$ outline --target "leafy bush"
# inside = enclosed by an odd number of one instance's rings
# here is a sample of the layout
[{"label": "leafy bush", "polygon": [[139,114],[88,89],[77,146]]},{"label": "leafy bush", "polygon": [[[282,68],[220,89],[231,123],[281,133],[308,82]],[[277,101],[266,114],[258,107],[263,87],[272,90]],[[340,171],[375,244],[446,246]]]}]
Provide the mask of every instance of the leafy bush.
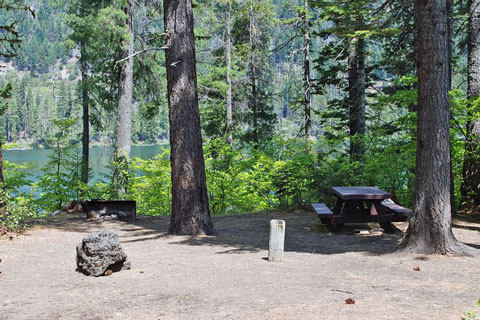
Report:
[{"label": "leafy bush", "polygon": [[412,207],[413,203],[415,156],[415,143],[409,143],[402,144],[397,141],[378,141],[382,147],[373,148],[367,153],[364,168],[364,175],[363,179],[365,185],[377,186],[381,189],[395,195],[403,205]]},{"label": "leafy bush", "polygon": [[277,153],[273,150],[282,150],[282,154],[279,156],[279,160],[275,161],[272,177],[273,191],[279,200],[279,206],[287,208],[307,207],[311,203],[319,199],[321,192],[321,187],[318,182],[321,175],[318,159],[318,155],[315,144],[298,139],[285,139],[278,138],[273,141],[271,146],[267,149],[267,153],[270,153],[270,157],[275,157]]},{"label": "leafy bush", "polygon": [[22,227],[20,223],[26,219],[36,217],[37,214],[33,204],[33,196],[29,190],[24,190],[25,186],[31,183],[28,179],[28,175],[25,171],[29,166],[28,164],[24,165],[15,164],[4,160],[5,178],[3,185],[0,181],[0,224],[7,228],[8,230],[19,231]]},{"label": "leafy bush", "polygon": [[226,214],[270,209],[276,206],[277,201],[276,197],[272,192],[272,183],[270,175],[274,166],[274,161],[270,158],[261,153],[252,151],[250,154],[244,155],[238,150],[233,149],[230,145],[226,143],[221,139],[215,139],[205,146],[205,156],[207,183],[209,195],[210,206],[212,214]]},{"label": "leafy bush", "polygon": [[131,173],[134,175],[130,180],[131,184],[129,188],[129,197],[137,201],[137,209],[141,214],[150,215],[166,215],[170,214],[171,204],[171,183],[170,172],[171,174],[169,155],[169,150],[164,149],[162,153],[149,160],[144,160],[137,158],[130,162]]}]

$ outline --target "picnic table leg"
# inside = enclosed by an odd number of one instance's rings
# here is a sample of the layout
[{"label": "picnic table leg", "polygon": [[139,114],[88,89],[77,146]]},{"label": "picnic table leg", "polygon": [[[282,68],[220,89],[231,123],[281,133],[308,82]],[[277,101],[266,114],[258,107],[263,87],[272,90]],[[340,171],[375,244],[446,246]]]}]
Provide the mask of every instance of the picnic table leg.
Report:
[{"label": "picnic table leg", "polygon": [[322,224],[326,226],[327,226],[327,228],[331,226],[333,223],[333,218],[322,218],[320,219]]},{"label": "picnic table leg", "polygon": [[385,233],[393,233],[395,232],[395,228],[393,224],[390,222],[381,222],[379,223],[381,228],[384,229]]},{"label": "picnic table leg", "polygon": [[[375,212],[379,215],[388,214],[382,208],[381,201],[376,201],[372,202],[372,209],[370,210],[375,210]],[[395,231],[395,229],[394,225],[390,222],[380,222],[379,224],[382,229],[384,229],[385,233],[394,233]]]},{"label": "picnic table leg", "polygon": [[334,232],[339,232],[343,230],[344,224],[342,223],[335,223],[335,216],[343,216],[344,214],[346,203],[345,201],[339,198],[338,198],[335,203],[333,210],[334,216],[332,220],[332,222],[329,229]]},{"label": "picnic table leg", "polygon": [[333,231],[336,232],[342,232],[344,228],[344,223],[334,223],[333,226]]},{"label": "picnic table leg", "polygon": [[345,202],[343,200],[339,199],[337,199],[334,206],[333,211],[334,215],[341,215],[344,207]]}]

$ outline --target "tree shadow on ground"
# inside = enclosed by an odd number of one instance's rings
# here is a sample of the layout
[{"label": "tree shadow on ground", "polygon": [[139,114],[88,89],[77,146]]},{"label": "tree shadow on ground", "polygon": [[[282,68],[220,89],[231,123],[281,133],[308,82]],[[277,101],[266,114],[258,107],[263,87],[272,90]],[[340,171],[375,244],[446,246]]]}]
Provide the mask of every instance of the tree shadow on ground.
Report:
[{"label": "tree shadow on ground", "polygon": [[176,240],[171,243],[196,246],[207,245],[224,248],[215,253],[220,254],[237,254],[264,251],[268,250],[269,234],[269,224],[271,219],[280,219],[286,221],[285,244],[285,252],[295,252],[315,254],[335,254],[349,252],[364,252],[368,254],[378,255],[392,253],[396,250],[398,244],[402,237],[402,233],[386,234],[375,236],[360,237],[356,235],[355,229],[368,230],[375,226],[363,224],[346,226],[342,233],[331,233],[320,224],[314,213],[305,211],[292,213],[279,211],[230,216],[214,217],[214,225],[219,235],[212,237],[185,237]]},{"label": "tree shadow on ground", "polygon": [[[118,232],[122,243],[131,243],[143,241],[153,241],[165,237],[171,245],[208,246],[220,248],[215,254],[238,254],[264,251],[268,250],[269,232],[269,224],[271,219],[281,219],[286,221],[285,251],[315,254],[337,254],[349,252],[363,252],[368,255],[381,255],[395,252],[403,236],[403,232],[398,229],[392,234],[383,233],[382,235],[361,237],[355,234],[355,229],[366,230],[379,227],[374,224],[347,225],[342,233],[331,233],[321,225],[313,212],[303,211],[288,212],[284,211],[271,211],[248,214],[223,216],[216,216],[212,218],[217,232],[217,236],[172,236],[167,234],[170,217],[166,216],[138,216],[137,218],[124,221],[87,221],[85,217],[79,214],[35,220],[34,225],[71,232],[89,233],[99,229],[111,229]],[[405,230],[408,223],[398,223],[400,229]],[[455,223],[461,223],[457,219]],[[474,228],[480,228],[477,224]],[[479,245],[469,244],[475,246]]]},{"label": "tree shadow on ground", "polygon": [[[104,219],[87,219],[84,213],[72,213],[40,218],[27,221],[27,225],[32,229],[41,228],[55,229],[66,232],[82,233],[87,234],[100,229],[111,229],[117,231],[121,237],[129,239],[123,242],[134,242],[146,240],[150,240],[167,236],[168,225],[169,217],[140,216],[136,218],[126,220]],[[26,232],[26,236],[30,235]]]},{"label": "tree shadow on ground", "polygon": [[219,247],[217,254],[238,254],[256,252],[268,250],[269,224],[271,219],[281,219],[286,221],[285,251],[322,254],[331,254],[347,252],[365,252],[369,254],[384,254],[394,252],[401,238],[402,234],[383,234],[382,236],[362,237],[355,236],[353,228],[368,229],[372,226],[365,225],[347,226],[342,233],[331,233],[320,224],[320,222],[312,212],[304,211],[298,211],[294,213],[283,211],[272,211],[237,215],[216,216],[212,218],[217,232],[217,236],[172,236],[167,234],[170,217],[166,216],[138,216],[137,218],[124,221],[112,220],[87,220],[83,214],[69,214],[32,220],[30,223],[33,228],[45,228],[85,234],[101,229],[111,229],[117,231],[122,243],[131,243],[143,241],[152,241],[162,238],[168,238],[171,245],[208,246]]},{"label": "tree shadow on ground", "polygon": [[469,230],[474,231],[479,231],[480,233],[480,214],[466,214],[458,213],[453,219],[452,223],[452,227],[456,228]]}]

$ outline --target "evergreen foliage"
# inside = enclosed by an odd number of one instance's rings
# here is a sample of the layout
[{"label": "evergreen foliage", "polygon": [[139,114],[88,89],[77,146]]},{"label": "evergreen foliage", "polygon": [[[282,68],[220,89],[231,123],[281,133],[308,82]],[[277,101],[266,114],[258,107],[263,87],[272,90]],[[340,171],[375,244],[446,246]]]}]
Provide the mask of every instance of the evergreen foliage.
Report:
[{"label": "evergreen foliage", "polygon": [[[313,202],[333,203],[329,188],[336,185],[373,185],[395,194],[403,205],[412,207],[415,172],[417,82],[415,58],[415,13],[413,1],[309,1],[310,11],[306,13],[303,1],[271,0],[228,1],[231,5],[233,146],[226,142],[227,69],[225,39],[226,0],[195,1],[195,28],[199,102],[204,142],[208,194],[212,214],[230,214],[280,208],[306,208]],[[72,119],[80,119],[82,114],[82,89],[89,88],[91,145],[113,145],[116,123],[114,112],[117,102],[118,66],[126,16],[120,2],[83,0],[57,1],[37,1],[32,5],[36,18],[28,12],[1,8],[0,25],[12,25],[23,41],[22,50],[13,41],[13,47],[3,47],[0,74],[0,87],[11,93],[9,105],[0,116],[0,135],[10,145],[15,142],[18,147],[51,148],[53,152],[44,176],[36,185],[37,208],[26,215],[60,209],[69,200],[82,196],[97,198],[116,198],[110,178],[85,185],[78,182],[79,167],[77,142],[82,131],[82,124]],[[161,3],[157,1],[139,1],[135,16],[134,91],[132,117],[132,142],[136,144],[158,144],[168,140],[167,87],[165,69],[165,35]],[[458,206],[468,123],[478,119],[478,99],[466,99],[466,7],[464,1],[454,1],[451,110],[452,166]],[[166,214],[170,213],[171,193],[169,151],[167,147],[163,153],[150,160],[133,159],[121,171],[127,187],[126,197],[137,201],[139,214]],[[359,101],[349,93],[351,61],[362,53],[351,43],[363,41],[364,59],[365,131],[355,136],[350,129],[353,104]],[[302,106],[304,96],[303,71],[305,22],[310,27],[313,84],[311,140],[302,139],[305,122]],[[17,193],[21,184],[31,185],[21,168],[6,163],[4,197]],[[13,210],[23,211],[33,196],[23,192]],[[89,78],[81,82],[80,55],[82,47]],[[350,157],[352,142],[362,146],[363,155],[358,158]],[[20,2],[6,1],[12,8],[21,9]]]},{"label": "evergreen foliage", "polygon": [[44,173],[34,185],[35,189],[39,191],[39,196],[36,202],[41,212],[50,212],[60,210],[72,199],[79,199],[81,194],[82,184],[80,181],[80,159],[77,140],[72,139],[70,128],[78,121],[75,119],[69,119],[65,120],[53,120],[56,129],[55,138],[48,142],[52,147],[52,152],[49,156],[48,164],[42,170]]}]

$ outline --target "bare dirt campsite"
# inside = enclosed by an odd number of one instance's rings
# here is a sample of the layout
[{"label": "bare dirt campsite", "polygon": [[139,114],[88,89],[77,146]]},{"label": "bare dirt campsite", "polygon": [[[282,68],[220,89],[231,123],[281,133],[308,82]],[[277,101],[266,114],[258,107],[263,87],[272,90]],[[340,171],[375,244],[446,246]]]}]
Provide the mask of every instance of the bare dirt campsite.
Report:
[{"label": "bare dirt campsite", "polygon": [[[480,296],[480,258],[434,256],[404,256],[393,253],[402,236],[401,232],[359,238],[347,227],[342,234],[331,234],[322,228],[312,212],[297,212],[271,212],[232,216],[214,217],[213,221],[219,234],[215,237],[187,237],[166,235],[169,217],[140,216],[128,222],[115,221],[89,222],[82,215],[72,214],[37,220],[25,234],[13,237],[5,236],[0,240],[0,319],[461,319],[464,310],[475,309]],[[112,229],[119,233],[121,243],[132,264],[132,269],[100,277],[88,277],[75,271],[75,247],[86,234],[102,228]],[[273,263],[267,261],[268,247],[269,220],[278,218],[286,220],[286,231],[284,261]],[[454,221],[454,233],[459,240],[480,247],[480,224],[464,217]],[[403,230],[407,224],[401,223],[396,226]]]}]

